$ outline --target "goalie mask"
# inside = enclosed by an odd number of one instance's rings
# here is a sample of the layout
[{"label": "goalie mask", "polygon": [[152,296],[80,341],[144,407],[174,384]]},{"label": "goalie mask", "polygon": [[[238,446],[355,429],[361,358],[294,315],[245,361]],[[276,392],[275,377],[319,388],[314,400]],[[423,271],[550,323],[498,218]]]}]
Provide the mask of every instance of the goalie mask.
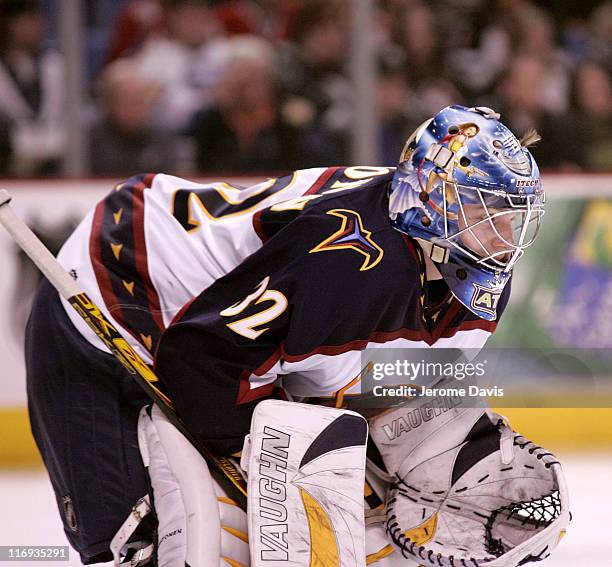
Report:
[{"label": "goalie mask", "polygon": [[468,108],[461,106],[449,106],[420,126],[407,141],[391,185],[390,200],[390,218],[395,228],[417,240],[425,252],[434,262],[454,296],[473,313],[486,320],[496,320],[497,302],[510,277],[513,266],[536,237],[544,207],[544,198],[538,166],[526,146],[540,139],[534,131],[520,141],[498,120],[500,115],[485,107]]}]

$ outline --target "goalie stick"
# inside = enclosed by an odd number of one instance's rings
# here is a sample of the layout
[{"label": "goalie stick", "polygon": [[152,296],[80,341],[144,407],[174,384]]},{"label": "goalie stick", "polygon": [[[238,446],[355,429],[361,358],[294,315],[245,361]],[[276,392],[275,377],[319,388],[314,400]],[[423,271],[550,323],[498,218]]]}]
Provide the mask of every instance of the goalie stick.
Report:
[{"label": "goalie stick", "polygon": [[195,439],[186,428],[175,411],[171,401],[157,386],[159,380],[153,371],[129,344],[89,297],[82,291],[74,280],[25,223],[15,213],[10,206],[11,196],[6,190],[0,189],[0,222],[20,247],[36,265],[63,298],[68,301],[109,350],[121,363],[168,419],[200,453],[208,465],[212,476],[226,492],[228,497],[232,499],[246,512],[246,485],[242,476],[228,458],[214,454],[211,450]]}]

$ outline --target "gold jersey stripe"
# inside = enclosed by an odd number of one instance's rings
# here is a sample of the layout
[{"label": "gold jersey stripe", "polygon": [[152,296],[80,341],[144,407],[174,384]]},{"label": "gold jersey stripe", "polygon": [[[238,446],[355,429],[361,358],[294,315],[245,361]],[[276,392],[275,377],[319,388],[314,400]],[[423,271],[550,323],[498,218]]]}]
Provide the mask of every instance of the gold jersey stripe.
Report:
[{"label": "gold jersey stripe", "polygon": [[143,343],[147,349],[147,350],[151,351],[152,347],[152,339],[151,335],[145,335],[141,333],[140,332],[140,336]]}]

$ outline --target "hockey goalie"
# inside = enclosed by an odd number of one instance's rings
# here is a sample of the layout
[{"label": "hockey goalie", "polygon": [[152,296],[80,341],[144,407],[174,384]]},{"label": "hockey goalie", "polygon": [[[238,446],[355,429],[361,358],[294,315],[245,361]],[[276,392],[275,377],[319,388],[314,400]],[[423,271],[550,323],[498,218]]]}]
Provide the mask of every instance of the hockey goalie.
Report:
[{"label": "hockey goalie", "polygon": [[223,457],[248,488],[246,510],[239,506],[193,447],[149,401],[117,359],[49,284],[41,285],[27,328],[26,351],[29,406],[33,433],[50,476],[67,537],[85,564],[107,562],[170,567],[273,565],[341,567],[368,565],[515,566],[546,559],[560,540],[569,521],[567,493],[560,465],[552,454],[512,430],[507,420],[487,409],[456,406],[390,436],[390,424],[413,411],[424,412],[417,397],[401,407],[364,416],[345,407],[347,398],[363,395],[361,353],[366,348],[481,348],[494,330],[508,302],[512,269],[535,237],[545,206],[538,168],[527,147],[537,137],[533,132],[518,140],[489,108],[450,106],[420,126],[407,142],[396,167],[332,167],[303,170],[244,188],[221,182],[199,184],[165,174],[138,175],[118,185],[88,214],[60,251],[59,261],[160,378],[158,384],[195,440]]}]

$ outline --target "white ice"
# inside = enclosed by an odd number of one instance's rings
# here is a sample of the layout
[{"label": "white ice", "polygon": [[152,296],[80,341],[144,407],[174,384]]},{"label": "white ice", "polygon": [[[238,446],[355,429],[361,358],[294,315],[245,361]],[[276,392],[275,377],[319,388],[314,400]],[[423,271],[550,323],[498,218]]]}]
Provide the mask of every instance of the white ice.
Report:
[{"label": "white ice", "polygon": [[[540,564],[546,567],[612,567],[612,498],[610,494],[612,482],[612,453],[592,455],[572,454],[559,457],[564,464],[570,492],[573,520],[566,536],[551,558]],[[61,525],[49,481],[43,472],[12,472],[0,471],[0,545],[67,545]],[[81,564],[76,552],[70,549],[70,559],[66,562],[32,562],[31,567],[73,567]],[[14,562],[15,567],[29,565],[25,562]]]}]

